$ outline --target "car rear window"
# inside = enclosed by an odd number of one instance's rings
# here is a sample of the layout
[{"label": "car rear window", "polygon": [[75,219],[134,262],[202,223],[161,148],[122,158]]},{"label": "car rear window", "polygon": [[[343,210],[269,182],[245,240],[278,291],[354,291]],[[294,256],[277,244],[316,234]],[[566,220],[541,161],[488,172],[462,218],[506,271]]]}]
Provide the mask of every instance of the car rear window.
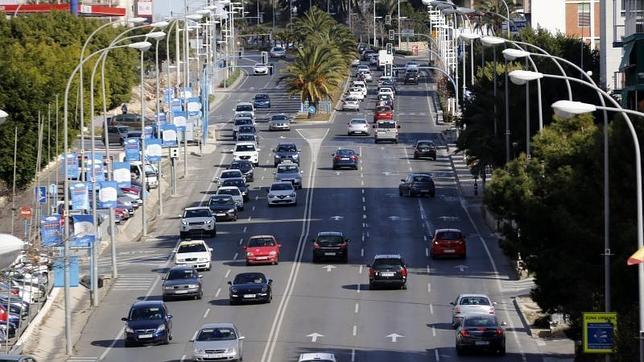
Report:
[{"label": "car rear window", "polygon": [[423,183],[431,182],[431,177],[427,176],[414,176],[413,178],[413,182],[425,182]]},{"label": "car rear window", "polygon": [[297,150],[296,146],[294,145],[278,145],[277,149],[275,150],[278,152],[296,152]]},{"label": "car rear window", "polygon": [[366,124],[367,122],[366,120],[362,119],[354,119],[349,122],[352,124]]},{"label": "car rear window", "polygon": [[255,146],[251,144],[247,145],[237,145],[235,151],[238,152],[242,152],[255,151]]},{"label": "car rear window", "polygon": [[351,156],[355,154],[356,153],[352,150],[346,149],[340,149],[336,151],[336,155],[341,156]]},{"label": "car rear window", "polygon": [[252,119],[251,119],[246,118],[236,119],[234,125],[238,126],[243,125],[248,125],[253,123]]},{"label": "car rear window", "polygon": [[468,296],[466,297],[462,297],[460,301],[459,302],[460,305],[485,305],[487,306],[492,305],[491,304],[488,298],[479,296]]},{"label": "car rear window", "polygon": [[243,135],[238,135],[237,140],[240,141],[255,141],[255,136],[251,134],[245,134]]},{"label": "car rear window", "polygon": [[316,242],[322,246],[329,246],[336,245],[340,244],[344,242],[344,240],[343,236],[337,235],[318,235]]},{"label": "car rear window", "polygon": [[166,279],[167,280],[179,280],[192,279],[196,279],[197,275],[190,269],[177,269],[175,270],[170,270]]},{"label": "car rear window", "polygon": [[432,147],[435,145],[431,142],[419,142],[418,145],[418,147]]},{"label": "car rear window", "polygon": [[395,122],[378,122],[378,128],[391,129],[396,128],[396,126]]},{"label": "car rear window", "polygon": [[277,170],[277,173],[291,173],[296,172],[298,171],[298,167],[295,165],[288,165],[282,166],[280,165]]},{"label": "car rear window", "polygon": [[222,189],[220,188],[217,192],[218,194],[229,195],[238,196],[241,194],[239,189],[238,188]]},{"label": "car rear window", "polygon": [[438,239],[447,240],[458,240],[462,238],[462,234],[460,232],[454,231],[440,231],[442,232],[437,232],[436,238]]},{"label": "car rear window", "polygon": [[256,130],[254,126],[247,125],[243,125],[239,127],[239,133],[250,133],[252,134],[256,132]]},{"label": "car rear window", "polygon": [[271,238],[253,238],[248,241],[248,246],[251,247],[275,246],[275,241]]},{"label": "car rear window", "polygon": [[395,258],[379,258],[374,260],[373,264],[373,268],[377,268],[375,269],[381,268],[385,269],[386,268],[400,268],[402,267],[402,263],[401,259]]},{"label": "car rear window", "polygon": [[238,112],[245,111],[253,111],[253,106],[251,105],[237,105],[236,107],[236,111]]},{"label": "car rear window", "polygon": [[189,244],[183,244],[179,246],[177,253],[188,253],[201,252],[205,252],[206,248],[204,244],[202,243],[193,243]]},{"label": "car rear window", "polygon": [[476,316],[474,317],[470,317],[465,319],[464,324],[465,327],[493,327],[497,326],[496,318],[491,316],[490,317],[486,316]]},{"label": "car rear window", "polygon": [[234,170],[236,171],[225,171],[221,174],[220,178],[228,178],[237,177],[241,177],[240,171],[238,170]]},{"label": "car rear window", "polygon": [[244,181],[241,179],[230,179],[222,182],[222,186],[224,187],[227,186],[231,186],[244,187],[245,185]]}]

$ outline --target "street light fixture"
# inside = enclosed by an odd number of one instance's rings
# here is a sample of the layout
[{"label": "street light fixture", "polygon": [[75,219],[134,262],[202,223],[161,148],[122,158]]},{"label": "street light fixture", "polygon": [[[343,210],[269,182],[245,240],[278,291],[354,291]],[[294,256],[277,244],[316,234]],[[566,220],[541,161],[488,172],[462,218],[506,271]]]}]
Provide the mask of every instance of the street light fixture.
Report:
[{"label": "street light fixture", "polygon": [[158,21],[160,22],[156,22],[151,24],[150,23],[151,27],[158,28],[164,28],[168,26],[169,24],[169,22],[167,21]]}]

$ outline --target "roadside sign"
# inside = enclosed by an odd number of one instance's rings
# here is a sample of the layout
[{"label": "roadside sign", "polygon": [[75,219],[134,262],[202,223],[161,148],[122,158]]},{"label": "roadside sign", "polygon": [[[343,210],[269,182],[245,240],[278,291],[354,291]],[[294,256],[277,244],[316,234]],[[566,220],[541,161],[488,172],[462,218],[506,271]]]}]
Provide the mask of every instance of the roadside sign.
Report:
[{"label": "roadside sign", "polygon": [[314,105],[310,105],[308,108],[308,112],[312,114],[316,112],[316,107]]},{"label": "roadside sign", "polygon": [[415,36],[414,35],[414,29],[412,28],[408,28],[406,29],[402,29],[401,31],[401,35],[407,37]]},{"label": "roadside sign", "polygon": [[394,40],[395,38],[395,31],[392,29],[390,29],[388,35],[389,40]]},{"label": "roadside sign", "polygon": [[[64,287],[64,279],[65,269],[64,267],[65,263],[63,257],[59,257],[54,259],[53,269],[54,273],[54,287]],[[68,256],[68,262],[70,277],[69,283],[70,287],[77,287],[79,280],[79,262],[77,256]]]},{"label": "roadside sign", "polygon": [[583,313],[583,347],[584,353],[614,353],[615,343],[614,337],[617,324],[617,314],[614,312],[596,312],[592,313]]},{"label": "roadside sign", "polygon": [[22,206],[20,209],[20,216],[23,218],[27,219],[31,218],[32,214],[32,210],[30,207],[26,206]]},{"label": "roadside sign", "polygon": [[47,201],[47,187],[45,186],[39,186],[35,187],[34,192],[35,197],[39,204],[45,204]]}]

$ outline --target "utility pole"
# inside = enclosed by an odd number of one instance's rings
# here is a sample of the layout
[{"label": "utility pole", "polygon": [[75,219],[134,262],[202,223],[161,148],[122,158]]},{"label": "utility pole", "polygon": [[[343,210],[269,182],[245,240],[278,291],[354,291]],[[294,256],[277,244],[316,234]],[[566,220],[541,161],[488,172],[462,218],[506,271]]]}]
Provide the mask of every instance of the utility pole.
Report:
[{"label": "utility pole", "polygon": [[18,128],[16,125],[15,129],[14,142],[14,151],[13,166],[13,170],[12,205],[12,216],[11,225],[12,235],[15,231],[15,222],[16,206],[15,202],[16,198],[16,184],[17,152],[18,132]]}]

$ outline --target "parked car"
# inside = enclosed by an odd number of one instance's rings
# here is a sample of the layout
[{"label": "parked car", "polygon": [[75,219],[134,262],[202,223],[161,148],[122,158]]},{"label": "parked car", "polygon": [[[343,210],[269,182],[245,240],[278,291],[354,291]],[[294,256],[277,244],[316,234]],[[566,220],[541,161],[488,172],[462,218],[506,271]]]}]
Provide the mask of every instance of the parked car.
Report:
[{"label": "parked car", "polygon": [[172,316],[169,312],[165,303],[161,301],[146,300],[135,302],[131,307],[127,316],[120,319],[125,322],[125,346],[128,347],[135,345],[146,343],[155,343],[168,344],[172,337]]},{"label": "parked car", "polygon": [[233,280],[228,282],[229,286],[229,301],[231,305],[237,304],[243,302],[259,302],[270,303],[272,299],[272,280],[267,278],[263,273],[257,272],[238,273]]},{"label": "parked car", "polygon": [[235,326],[231,323],[208,323],[201,326],[195,334],[195,338],[193,342],[193,352],[192,361],[211,361],[215,360],[228,361],[242,361],[243,355],[243,341],[245,337],[241,335]]},{"label": "parked car", "polygon": [[165,275],[162,286],[162,297],[164,301],[170,298],[184,298],[188,297],[196,299],[201,299],[203,295],[201,277],[193,266],[185,265],[179,265],[171,268]]},{"label": "parked car", "polygon": [[265,264],[265,263],[277,265],[279,261],[280,250],[281,246],[273,235],[256,235],[249,238],[244,248],[246,255],[246,265],[257,264]]}]

